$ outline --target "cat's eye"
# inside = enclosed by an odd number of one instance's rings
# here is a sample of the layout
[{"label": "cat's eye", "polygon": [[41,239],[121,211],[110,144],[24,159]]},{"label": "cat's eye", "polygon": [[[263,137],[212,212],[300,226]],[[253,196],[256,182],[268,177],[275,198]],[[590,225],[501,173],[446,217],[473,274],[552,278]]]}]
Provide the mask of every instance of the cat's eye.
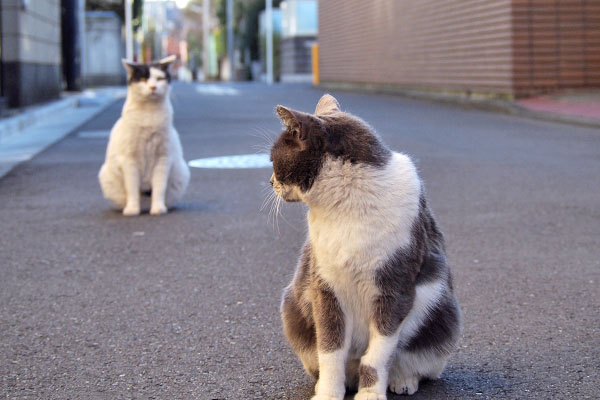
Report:
[{"label": "cat's eye", "polygon": [[161,77],[157,77],[156,80],[158,81],[162,81],[166,79],[167,78]]}]

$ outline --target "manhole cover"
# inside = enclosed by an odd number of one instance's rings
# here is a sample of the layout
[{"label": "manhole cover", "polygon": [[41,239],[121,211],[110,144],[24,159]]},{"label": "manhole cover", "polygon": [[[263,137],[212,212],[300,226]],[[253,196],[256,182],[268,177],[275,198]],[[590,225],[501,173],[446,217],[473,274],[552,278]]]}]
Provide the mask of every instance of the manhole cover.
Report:
[{"label": "manhole cover", "polygon": [[188,164],[190,167],[199,168],[222,169],[236,169],[259,168],[270,168],[272,164],[271,163],[269,154],[249,154],[247,155],[240,155],[216,157],[197,159],[189,161]]}]

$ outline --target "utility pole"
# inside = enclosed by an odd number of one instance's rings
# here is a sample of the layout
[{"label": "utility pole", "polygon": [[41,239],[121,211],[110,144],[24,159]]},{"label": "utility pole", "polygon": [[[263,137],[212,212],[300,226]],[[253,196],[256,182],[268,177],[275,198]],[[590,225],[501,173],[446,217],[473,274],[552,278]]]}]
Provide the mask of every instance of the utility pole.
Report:
[{"label": "utility pole", "polygon": [[266,15],[265,13],[266,21],[266,48],[267,56],[266,54],[267,62],[267,75],[266,80],[269,85],[273,84],[273,21],[272,4],[272,0],[266,0]]},{"label": "utility pole", "polygon": [[85,22],[79,18],[82,14],[81,9],[84,3],[79,0],[61,0],[61,41],[63,65],[63,69],[67,90],[72,91],[78,91],[82,90],[82,56],[82,47],[81,25]]},{"label": "utility pole", "polygon": [[85,21],[85,0],[78,0],[78,10],[79,30],[78,34],[79,38],[79,47],[80,67],[80,71],[82,86],[85,84],[84,80],[87,74],[87,68],[90,68],[87,64],[85,36],[86,32]]},{"label": "utility pole", "polygon": [[208,82],[210,73],[210,0],[203,0],[203,6],[201,7],[191,3],[188,7],[188,10],[202,15],[203,40],[202,63],[203,74],[204,76],[203,80]]},{"label": "utility pole", "polygon": [[126,59],[133,62],[133,41],[132,18],[132,0],[125,0],[125,8],[126,42]]},{"label": "utility pole", "polygon": [[234,80],[234,52],[233,21],[233,0],[227,0],[226,10],[227,12],[227,46],[229,65],[229,80],[232,81]]},{"label": "utility pole", "polygon": [[210,40],[210,26],[209,28],[210,20],[210,0],[204,0],[203,3],[203,60],[203,64],[204,80],[207,81],[209,77],[210,69],[210,58],[209,54]]}]

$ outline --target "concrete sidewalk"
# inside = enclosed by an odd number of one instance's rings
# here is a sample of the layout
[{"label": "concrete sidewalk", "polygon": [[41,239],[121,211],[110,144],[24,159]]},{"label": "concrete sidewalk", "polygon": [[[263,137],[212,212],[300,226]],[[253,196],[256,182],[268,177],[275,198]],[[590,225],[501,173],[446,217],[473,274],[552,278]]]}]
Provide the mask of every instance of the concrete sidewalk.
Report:
[{"label": "concrete sidewalk", "polygon": [[365,93],[398,95],[404,97],[458,105],[468,108],[484,109],[492,111],[497,111],[530,118],[600,128],[600,88],[562,91],[546,95],[527,98],[512,101],[456,92],[446,92],[438,90],[409,89],[395,86],[375,86],[363,84],[321,83],[317,88],[324,92],[334,91],[361,92]]},{"label": "concrete sidewalk", "polygon": [[75,129],[105,109],[117,99],[125,96],[127,90],[123,87],[110,87],[106,88],[85,90],[81,93],[69,96],[44,105],[29,108],[15,116],[0,120],[0,178],[6,174],[16,165],[31,158]]},{"label": "concrete sidewalk", "polygon": [[600,89],[594,90],[573,90],[560,92],[543,96],[533,97],[515,101],[514,104],[521,112],[529,116],[561,122],[574,123],[596,127],[600,127]]}]

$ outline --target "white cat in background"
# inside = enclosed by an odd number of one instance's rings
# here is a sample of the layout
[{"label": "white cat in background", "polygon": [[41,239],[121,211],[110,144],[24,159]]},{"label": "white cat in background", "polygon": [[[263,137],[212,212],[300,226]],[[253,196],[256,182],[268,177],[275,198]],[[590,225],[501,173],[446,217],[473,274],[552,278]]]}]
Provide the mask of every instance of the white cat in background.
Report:
[{"label": "white cat in background", "polygon": [[139,64],[122,60],[128,74],[128,91],[121,117],[114,126],[111,132],[107,149],[105,162],[100,169],[99,176],[100,184],[105,198],[112,202],[115,207],[122,209],[125,216],[140,215],[140,194],[151,192],[150,214],[155,215],[165,214],[169,208],[182,197],[188,184],[190,173],[183,156],[182,148],[178,134],[172,124],[173,110],[169,97],[170,87],[169,65],[175,60],[175,56],[170,56],[155,63],[147,64]]}]

